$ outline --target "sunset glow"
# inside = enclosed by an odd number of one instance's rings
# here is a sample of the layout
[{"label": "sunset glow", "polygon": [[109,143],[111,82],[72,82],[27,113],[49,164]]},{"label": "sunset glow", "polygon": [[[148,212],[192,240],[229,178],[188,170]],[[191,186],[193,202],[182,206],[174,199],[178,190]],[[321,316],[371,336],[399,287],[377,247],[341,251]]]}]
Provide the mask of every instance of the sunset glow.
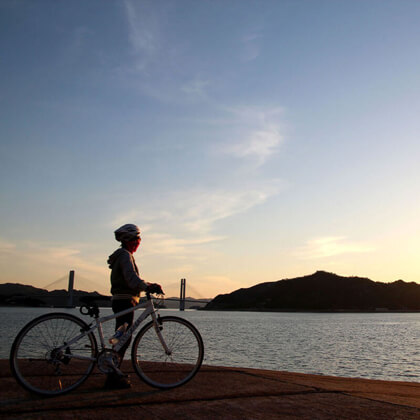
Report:
[{"label": "sunset glow", "polygon": [[39,2],[5,0],[0,5],[0,42],[2,53],[0,101],[2,120],[0,127],[0,281],[44,286],[76,270],[76,288],[110,293],[107,258],[118,246],[112,232],[122,224],[135,223],[142,229],[142,241],[135,258],[146,281],[161,283],[170,295],[179,293],[179,279],[186,278],[196,297],[210,297],[254,284],[307,275],[319,270],[389,282],[401,279],[420,283],[420,138],[420,48],[420,1],[373,1],[337,2],[332,0],[211,2],[181,1]]}]

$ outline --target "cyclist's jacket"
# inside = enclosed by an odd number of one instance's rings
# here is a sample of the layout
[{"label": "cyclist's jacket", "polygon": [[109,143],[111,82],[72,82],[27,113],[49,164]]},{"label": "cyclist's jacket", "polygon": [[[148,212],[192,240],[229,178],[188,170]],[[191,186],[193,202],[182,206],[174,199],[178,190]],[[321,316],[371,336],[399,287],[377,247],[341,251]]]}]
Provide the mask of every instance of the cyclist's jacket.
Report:
[{"label": "cyclist's jacket", "polygon": [[113,254],[109,256],[108,261],[109,266],[111,269],[111,294],[113,295],[113,299],[125,299],[140,295],[140,292],[146,289],[146,283],[139,276],[139,272],[133,256],[129,251],[124,248],[120,248],[113,253]]}]

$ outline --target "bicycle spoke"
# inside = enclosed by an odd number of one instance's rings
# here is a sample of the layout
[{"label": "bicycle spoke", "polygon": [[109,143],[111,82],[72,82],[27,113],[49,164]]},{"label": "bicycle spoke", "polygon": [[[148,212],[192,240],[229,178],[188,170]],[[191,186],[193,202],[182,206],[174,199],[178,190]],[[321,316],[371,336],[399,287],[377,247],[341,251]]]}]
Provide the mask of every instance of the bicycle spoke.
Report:
[{"label": "bicycle spoke", "polygon": [[132,358],[134,369],[144,381],[153,386],[161,388],[170,388],[184,384],[194,376],[200,368],[203,357],[203,343],[200,335],[193,325],[184,319],[176,317],[161,317],[162,322],[160,332],[167,347],[171,353],[167,354],[156,332],[153,322],[146,325],[138,334],[133,344],[132,351]]},{"label": "bicycle spoke", "polygon": [[[20,384],[30,391],[45,395],[55,395],[70,391],[80,385],[92,371],[97,349],[96,339],[92,333],[86,334],[70,346],[66,344],[74,337],[80,335],[80,331],[86,328],[86,324],[78,318],[68,314],[49,314],[40,317],[31,322],[18,334],[12,347],[11,356],[11,365],[13,373]],[[92,360],[72,358],[68,355],[74,355],[91,357]]]}]

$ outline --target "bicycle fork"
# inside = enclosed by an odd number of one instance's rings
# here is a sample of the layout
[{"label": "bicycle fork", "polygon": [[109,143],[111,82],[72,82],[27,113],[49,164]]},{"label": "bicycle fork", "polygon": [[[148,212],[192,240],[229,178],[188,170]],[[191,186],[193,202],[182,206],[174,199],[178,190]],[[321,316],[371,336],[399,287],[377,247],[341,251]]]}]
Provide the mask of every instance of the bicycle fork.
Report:
[{"label": "bicycle fork", "polygon": [[154,322],[154,327],[159,340],[167,356],[171,356],[172,352],[167,345],[163,337],[162,333],[163,327],[163,323],[161,319],[159,314],[158,314],[157,318],[155,313],[152,313],[152,317]]}]

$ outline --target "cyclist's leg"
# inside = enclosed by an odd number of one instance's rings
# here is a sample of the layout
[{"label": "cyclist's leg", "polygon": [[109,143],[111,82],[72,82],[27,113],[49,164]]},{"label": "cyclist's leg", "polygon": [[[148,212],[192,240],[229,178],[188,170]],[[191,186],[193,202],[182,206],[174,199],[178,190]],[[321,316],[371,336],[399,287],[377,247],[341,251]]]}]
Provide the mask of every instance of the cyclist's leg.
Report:
[{"label": "cyclist's leg", "polygon": [[[122,389],[130,387],[130,382],[128,376],[120,376],[116,373],[109,373],[106,380],[105,384],[105,388],[110,389]],[[112,309],[114,313],[117,313],[127,309],[131,308],[137,304],[134,301],[129,299],[116,299],[112,301]],[[132,325],[134,317],[134,312],[130,312],[130,313],[116,318],[115,330],[125,323],[127,323],[129,328]],[[131,341],[131,337],[118,352],[120,359],[120,366],[121,364],[125,353]]]},{"label": "cyclist's leg", "polygon": [[[114,313],[117,313],[130,308],[131,308],[137,305],[133,300],[129,299],[116,299],[112,301],[112,309]],[[116,322],[115,329],[116,330],[125,323],[127,323],[129,328],[133,323],[134,315],[134,311],[127,314],[116,318]],[[122,361],[124,357],[126,351],[129,346],[131,341],[131,337],[118,352]]]}]

